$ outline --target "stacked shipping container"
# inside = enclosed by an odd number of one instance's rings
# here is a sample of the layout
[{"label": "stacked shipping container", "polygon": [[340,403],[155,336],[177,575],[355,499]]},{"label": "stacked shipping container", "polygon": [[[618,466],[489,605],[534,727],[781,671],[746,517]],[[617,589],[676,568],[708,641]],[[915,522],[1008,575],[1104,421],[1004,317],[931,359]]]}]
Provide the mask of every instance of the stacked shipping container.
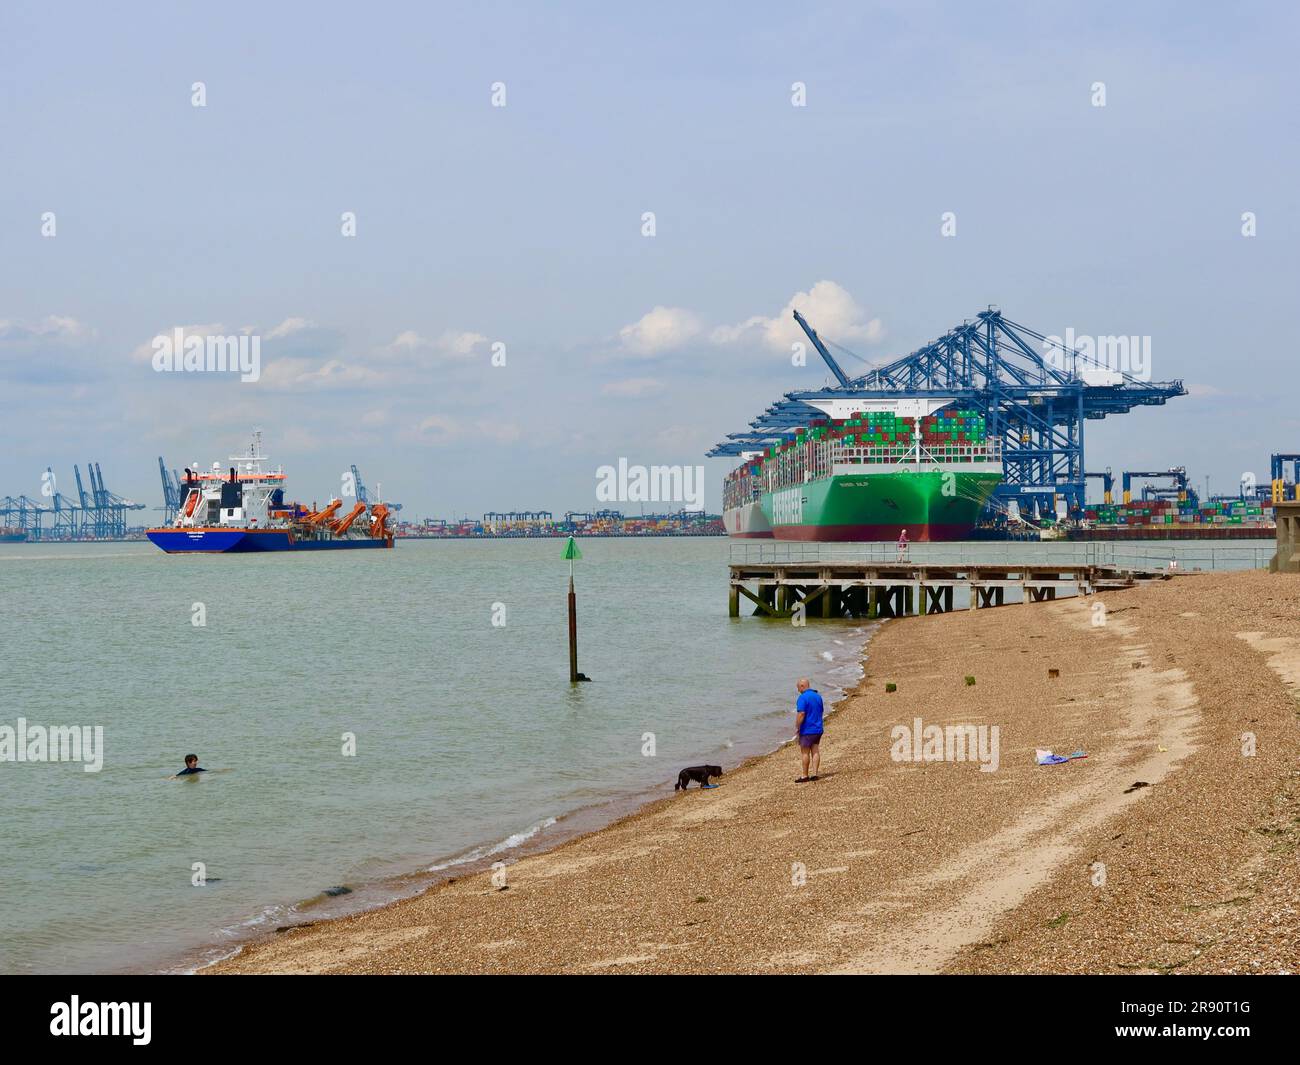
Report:
[{"label": "stacked shipping container", "polygon": [[1268,528],[1273,527],[1273,509],[1271,505],[1248,500],[1224,501],[1198,505],[1190,501],[1160,500],[1144,500],[1127,504],[1103,504],[1085,509],[1083,516],[1085,520],[1099,526],[1116,526],[1123,527],[1172,525],[1191,526],[1208,525],[1213,526],[1242,525],[1251,527]]}]

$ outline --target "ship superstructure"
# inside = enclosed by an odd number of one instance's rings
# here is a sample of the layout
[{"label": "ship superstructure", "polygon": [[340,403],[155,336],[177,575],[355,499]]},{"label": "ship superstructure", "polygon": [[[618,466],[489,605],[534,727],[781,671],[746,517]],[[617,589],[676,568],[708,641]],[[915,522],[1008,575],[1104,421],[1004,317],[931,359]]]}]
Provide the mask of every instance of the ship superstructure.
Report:
[{"label": "ship superstructure", "polygon": [[342,498],[332,498],[320,510],[290,500],[285,495],[285,474],[282,467],[268,468],[268,457],[262,453],[260,434],[256,432],[247,453],[230,457],[228,468],[217,462],[206,473],[187,467],[179,484],[179,508],[171,525],[147,530],[148,539],[167,552],[241,552],[344,548],[392,548],[394,536],[388,527],[389,509],[383,503],[358,500],[344,513]]}]

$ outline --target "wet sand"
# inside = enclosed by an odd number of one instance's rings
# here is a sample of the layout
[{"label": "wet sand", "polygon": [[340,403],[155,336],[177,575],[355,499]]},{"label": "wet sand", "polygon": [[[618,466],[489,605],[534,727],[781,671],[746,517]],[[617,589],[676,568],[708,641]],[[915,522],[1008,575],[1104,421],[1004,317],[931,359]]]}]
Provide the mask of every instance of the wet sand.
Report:
[{"label": "wet sand", "polygon": [[[1079,599],[887,622],[868,645],[864,680],[828,718],[821,780],[797,785],[798,755],[794,745],[728,770],[716,790],[673,793],[615,824],[506,866],[504,888],[485,870],[376,911],[281,932],[204,973],[645,972],[1279,972],[1300,970],[1300,715],[1300,577],[1252,573],[1187,575],[1141,588]],[[977,761],[898,761],[891,729],[927,725],[997,726],[999,765],[986,773]],[[1034,765],[1035,748],[1088,755],[1058,766]]]}]

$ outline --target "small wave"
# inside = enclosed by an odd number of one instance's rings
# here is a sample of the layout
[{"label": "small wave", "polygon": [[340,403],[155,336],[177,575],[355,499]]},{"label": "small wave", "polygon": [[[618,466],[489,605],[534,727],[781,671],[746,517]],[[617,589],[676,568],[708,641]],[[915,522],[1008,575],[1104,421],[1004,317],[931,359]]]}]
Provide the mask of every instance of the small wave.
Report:
[{"label": "small wave", "polygon": [[527,829],[509,836],[500,842],[475,848],[463,854],[428,867],[428,872],[436,872],[483,859],[517,847],[535,836],[540,832],[556,824],[557,818],[549,817]]},{"label": "small wave", "polygon": [[225,939],[242,937],[251,929],[257,929],[274,922],[279,922],[294,918],[297,907],[276,903],[267,906],[255,914],[232,926],[225,926],[218,929],[218,934]]}]

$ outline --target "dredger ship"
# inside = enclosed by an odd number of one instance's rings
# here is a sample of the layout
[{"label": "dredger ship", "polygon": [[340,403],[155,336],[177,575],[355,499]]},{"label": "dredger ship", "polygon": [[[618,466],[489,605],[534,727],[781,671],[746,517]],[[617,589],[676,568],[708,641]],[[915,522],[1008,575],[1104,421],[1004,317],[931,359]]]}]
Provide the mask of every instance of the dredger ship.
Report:
[{"label": "dredger ship", "polygon": [[1004,477],[1000,439],[988,435],[984,418],[973,410],[960,409],[953,400],[853,400],[863,408],[844,410],[845,400],[825,404],[829,417],[814,420],[788,440],[751,454],[724,482],[724,526],[731,537],[811,541],[853,541],[896,540],[903,531],[915,542],[960,540],[969,536],[985,504]]},{"label": "dredger ship", "polygon": [[393,532],[388,528],[389,508],[382,503],[355,502],[344,514],[342,498],[332,498],[320,511],[286,499],[284,468],[266,469],[267,457],[261,451],[260,434],[256,434],[247,454],[231,457],[227,473],[218,462],[206,474],[186,467],[180,487],[180,506],[172,525],[146,530],[148,539],[168,553],[208,552],[225,553],[333,549],[393,548]]}]

